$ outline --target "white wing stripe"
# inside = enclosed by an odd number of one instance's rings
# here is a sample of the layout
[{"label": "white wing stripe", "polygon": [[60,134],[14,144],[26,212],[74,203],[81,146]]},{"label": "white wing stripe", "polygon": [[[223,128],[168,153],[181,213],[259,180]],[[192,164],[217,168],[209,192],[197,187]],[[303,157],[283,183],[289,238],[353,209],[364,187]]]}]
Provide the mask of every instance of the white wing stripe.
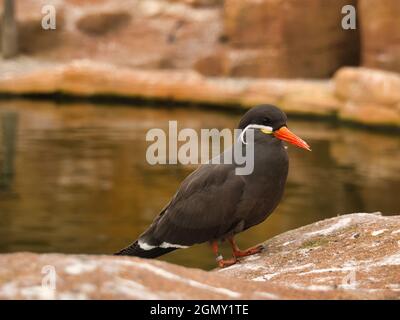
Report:
[{"label": "white wing stripe", "polygon": [[138,243],[139,247],[143,250],[147,250],[146,251],[154,249],[158,247],[166,249],[167,248],[188,248],[189,246],[182,245],[169,243],[168,242],[164,242],[159,246],[151,245],[145,242],[139,240]]}]

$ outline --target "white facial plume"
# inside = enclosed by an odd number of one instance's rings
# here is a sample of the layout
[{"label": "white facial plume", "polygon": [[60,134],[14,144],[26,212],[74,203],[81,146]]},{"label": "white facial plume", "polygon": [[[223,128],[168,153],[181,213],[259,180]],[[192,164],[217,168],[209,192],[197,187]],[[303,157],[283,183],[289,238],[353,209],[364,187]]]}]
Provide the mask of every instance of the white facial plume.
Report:
[{"label": "white facial plume", "polygon": [[240,140],[243,144],[247,144],[248,143],[244,141],[244,136],[245,132],[249,129],[263,129],[263,132],[266,133],[268,133],[265,131],[269,131],[271,133],[273,132],[273,128],[269,126],[262,125],[256,124],[251,124],[247,126],[243,129],[243,130],[239,136],[238,140]]}]

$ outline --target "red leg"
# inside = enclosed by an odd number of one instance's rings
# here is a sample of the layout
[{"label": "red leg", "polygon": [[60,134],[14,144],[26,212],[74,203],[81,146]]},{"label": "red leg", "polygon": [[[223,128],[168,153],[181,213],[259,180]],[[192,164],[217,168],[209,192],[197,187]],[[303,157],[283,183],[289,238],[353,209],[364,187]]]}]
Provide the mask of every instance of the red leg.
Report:
[{"label": "red leg", "polygon": [[228,239],[232,247],[233,253],[233,254],[236,258],[240,257],[244,257],[255,254],[259,253],[264,249],[263,245],[258,245],[254,247],[249,248],[243,251],[239,249],[233,237],[232,237]]},{"label": "red leg", "polygon": [[237,261],[236,257],[231,258],[233,259],[224,260],[222,256],[219,252],[218,246],[218,242],[217,241],[213,241],[215,242],[212,242],[212,248],[214,253],[216,257],[216,261],[217,261],[219,267],[222,268],[230,266],[236,263]]}]

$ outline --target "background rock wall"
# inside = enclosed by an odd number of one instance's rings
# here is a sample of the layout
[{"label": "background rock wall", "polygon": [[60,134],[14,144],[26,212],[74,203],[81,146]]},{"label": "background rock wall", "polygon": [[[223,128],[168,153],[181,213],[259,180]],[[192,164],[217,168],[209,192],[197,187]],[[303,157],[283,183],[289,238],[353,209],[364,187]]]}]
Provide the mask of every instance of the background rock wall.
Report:
[{"label": "background rock wall", "polygon": [[[122,0],[117,1],[107,0],[38,0],[16,0],[17,6],[17,17],[19,28],[19,41],[22,54],[48,60],[67,61],[74,59],[86,58],[128,67],[136,67],[156,69],[173,68],[190,69],[197,59],[210,53],[222,30],[222,22],[220,16],[220,9],[214,5],[208,7],[203,5],[212,1]],[[45,4],[51,4],[55,6],[57,14],[57,30],[42,30],[41,25],[42,15],[41,10]]]},{"label": "background rock wall", "polygon": [[296,77],[330,77],[341,65],[358,65],[359,37],[357,30],[343,30],[341,26],[341,8],[347,4],[356,5],[356,0],[330,0],[326,1],[314,0],[305,1],[287,0],[266,0],[260,1],[244,0],[226,0],[224,8],[224,30],[228,43],[226,59],[229,66],[227,73],[232,76],[281,77],[285,78]]},{"label": "background rock wall", "polygon": [[[20,34],[19,43],[23,54],[50,60],[65,61],[84,58],[130,67],[157,69],[193,69],[210,76],[304,78],[328,78],[342,66],[357,65],[361,62],[364,66],[400,72],[400,2],[396,0],[309,0],[305,1],[289,0],[124,0],[117,1],[107,0],[16,0]],[[41,7],[46,4],[53,4],[57,11],[57,31],[44,31],[41,27]],[[358,14],[357,30],[345,30],[341,29],[342,7],[348,4],[356,5]]]},{"label": "background rock wall", "polygon": [[361,52],[363,65],[374,68],[378,68],[393,71],[400,72],[400,1],[396,0],[383,0],[379,1],[373,0],[359,0],[359,5],[360,23],[362,48]]}]

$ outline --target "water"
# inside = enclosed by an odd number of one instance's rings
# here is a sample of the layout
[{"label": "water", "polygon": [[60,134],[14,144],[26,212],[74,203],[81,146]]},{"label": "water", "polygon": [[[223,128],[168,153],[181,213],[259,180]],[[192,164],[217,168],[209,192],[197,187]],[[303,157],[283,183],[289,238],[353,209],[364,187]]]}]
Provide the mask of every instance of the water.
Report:
[{"label": "water", "polygon": [[[151,128],[157,127],[167,129],[169,120],[177,120],[179,128],[190,127],[198,130],[202,128],[234,128],[241,115],[192,109],[137,108],[120,106],[98,106],[87,104],[57,106],[50,102],[2,101],[0,107],[0,253],[22,251],[105,254],[113,253],[128,244],[140,234],[169,200],[182,180],[195,167],[178,165],[150,166],[145,160],[146,149],[150,142],[145,142],[145,134]],[[254,245],[285,231],[322,219],[346,213],[380,211],[386,215],[400,213],[400,136],[340,127],[328,122],[289,121],[290,128],[312,145],[313,153],[289,146],[290,172],[283,201],[271,217],[264,223],[245,232],[237,237],[239,245],[244,248]],[[160,259],[183,265],[208,269],[216,266],[208,243],[168,254]],[[228,254],[229,250],[225,247],[224,252]]]}]

